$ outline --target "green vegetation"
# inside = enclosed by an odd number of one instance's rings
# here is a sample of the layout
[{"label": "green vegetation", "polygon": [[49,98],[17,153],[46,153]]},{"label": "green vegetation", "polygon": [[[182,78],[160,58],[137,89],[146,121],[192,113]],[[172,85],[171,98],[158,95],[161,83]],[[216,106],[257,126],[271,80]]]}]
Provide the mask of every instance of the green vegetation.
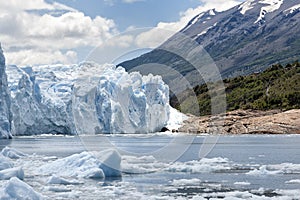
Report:
[{"label": "green vegetation", "polygon": [[[241,76],[230,79],[225,79],[224,82],[226,95],[227,111],[239,109],[269,110],[274,109],[288,110],[291,109],[300,108],[300,62],[295,62],[292,64],[287,64],[285,67],[279,64],[270,67],[263,72],[245,76]],[[219,84],[214,83],[209,91],[207,85],[195,86],[194,91],[187,91],[175,99],[171,97],[171,104],[183,112],[198,115],[207,115],[211,113],[211,99],[215,97],[214,93],[218,92]],[[195,106],[192,102],[190,97],[192,93],[196,94],[199,104],[200,113],[197,114]]]}]

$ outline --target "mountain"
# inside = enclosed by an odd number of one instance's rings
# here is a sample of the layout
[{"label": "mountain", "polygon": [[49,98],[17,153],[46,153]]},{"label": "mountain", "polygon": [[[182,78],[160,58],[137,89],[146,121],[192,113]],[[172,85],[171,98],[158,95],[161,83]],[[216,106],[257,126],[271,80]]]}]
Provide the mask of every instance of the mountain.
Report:
[{"label": "mountain", "polygon": [[[212,10],[202,13],[194,17],[181,31],[170,38],[160,46],[152,51],[137,58],[119,64],[129,71],[134,70],[138,70],[137,66],[149,64],[152,65],[166,66],[173,69],[185,77],[193,87],[200,83],[196,76],[201,76],[186,58],[173,53],[175,48],[191,52],[195,49],[186,47],[186,43],[178,39],[183,35],[187,36],[204,48],[210,56],[218,68],[223,79],[241,75],[245,75],[264,70],[269,66],[276,63],[280,63],[284,64],[300,59],[300,0],[249,0],[224,12],[219,12]],[[169,85],[175,79],[169,73],[163,73],[163,78]],[[210,63],[199,63],[200,68]],[[147,73],[146,69],[143,73]]]}]

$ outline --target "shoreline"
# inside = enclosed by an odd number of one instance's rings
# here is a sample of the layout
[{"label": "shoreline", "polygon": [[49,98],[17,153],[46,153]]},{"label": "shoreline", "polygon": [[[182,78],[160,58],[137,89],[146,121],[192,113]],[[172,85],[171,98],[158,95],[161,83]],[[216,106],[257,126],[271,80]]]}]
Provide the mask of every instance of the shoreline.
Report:
[{"label": "shoreline", "polygon": [[230,135],[253,134],[300,134],[300,109],[293,109],[288,111],[272,110],[267,111],[251,110],[238,110],[227,112],[226,115],[222,114],[214,116],[202,116],[198,117],[189,114],[187,120],[183,121],[183,125],[179,128],[179,132],[182,132],[198,134],[211,134]]}]

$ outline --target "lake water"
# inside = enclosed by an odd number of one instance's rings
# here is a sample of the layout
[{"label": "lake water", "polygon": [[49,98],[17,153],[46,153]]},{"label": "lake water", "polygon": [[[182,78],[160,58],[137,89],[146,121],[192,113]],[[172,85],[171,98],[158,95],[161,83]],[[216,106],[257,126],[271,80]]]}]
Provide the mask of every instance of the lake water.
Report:
[{"label": "lake water", "polygon": [[[37,191],[53,199],[158,199],[221,199],[225,198],[232,199],[300,199],[300,136],[294,135],[251,135],[210,137],[206,136],[180,135],[156,134],[152,135],[139,135],[89,136],[75,137],[65,136],[49,136],[17,137],[12,140],[0,140],[0,149],[9,146],[33,156],[20,160],[16,163],[23,166],[25,173],[25,182],[29,183]],[[108,148],[116,148],[122,155],[121,165],[123,170],[122,178],[113,178],[102,180],[82,179],[83,184],[77,185],[66,185],[46,186],[44,180],[48,177],[41,177],[32,169],[54,160],[84,151],[96,150],[100,151]],[[203,158],[198,158],[201,147],[203,152],[209,153]]]}]

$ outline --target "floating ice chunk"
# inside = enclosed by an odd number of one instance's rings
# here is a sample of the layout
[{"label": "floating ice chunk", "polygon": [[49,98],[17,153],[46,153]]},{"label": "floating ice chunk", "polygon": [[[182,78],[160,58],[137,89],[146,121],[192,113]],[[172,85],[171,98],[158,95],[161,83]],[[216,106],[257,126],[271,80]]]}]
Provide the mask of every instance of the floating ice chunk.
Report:
[{"label": "floating ice chunk", "polygon": [[255,169],[247,173],[249,175],[266,175],[283,174],[299,174],[300,172],[300,164],[286,163],[280,163],[282,164],[266,165],[261,165],[259,169]]},{"label": "floating ice chunk", "polygon": [[192,179],[185,179],[173,180],[171,184],[175,186],[184,186],[188,185],[191,186],[195,186],[200,185],[201,181],[200,179],[194,178]]},{"label": "floating ice chunk", "polygon": [[3,170],[8,168],[12,168],[13,167],[13,163],[7,159],[7,158],[0,154],[0,170]]},{"label": "floating ice chunk", "polygon": [[122,161],[121,163],[122,167],[122,171],[126,173],[133,174],[141,174],[150,173],[168,167],[168,164],[160,162],[159,162],[152,156],[143,156],[139,157],[133,156],[124,155],[123,157],[122,155]]},{"label": "floating ice chunk", "polygon": [[215,158],[204,158],[200,160],[196,160],[185,162],[176,162],[172,164],[167,168],[166,169],[167,171],[176,172],[181,172],[198,173],[202,173],[213,172],[230,170],[231,166],[229,160],[226,158],[217,157]]},{"label": "floating ice chunk", "polygon": [[121,176],[120,169],[120,160],[121,160],[120,156],[117,152],[113,151],[105,151],[103,152],[95,152],[91,153],[87,152],[83,152],[79,154],[75,154],[68,157],[57,160],[42,166],[39,169],[42,174],[50,175],[49,174],[61,177],[71,177],[94,178],[102,178],[112,176]]},{"label": "floating ice chunk", "polygon": [[71,156],[54,161],[45,165],[41,166],[39,170],[44,174],[53,174],[57,176],[72,177],[94,178],[101,178],[105,177],[103,171],[99,168],[99,164],[100,164],[98,160],[88,152],[83,152],[79,154],[77,154],[71,155]]},{"label": "floating ice chunk", "polygon": [[69,180],[64,178],[58,177],[54,175],[52,176],[48,179],[47,184],[53,184],[68,185],[76,185],[81,184],[83,183],[76,180]]},{"label": "floating ice chunk", "polygon": [[121,157],[119,153],[117,151],[108,149],[108,150],[95,153],[94,154],[100,162],[101,162],[100,167],[103,171],[106,177],[117,177],[121,176],[121,168],[120,170]]},{"label": "floating ice chunk", "polygon": [[293,180],[287,181],[284,183],[289,184],[300,184],[300,179],[295,179]]},{"label": "floating ice chunk", "polygon": [[269,170],[267,166],[265,165],[261,165],[263,166],[259,167],[259,169],[255,169],[251,171],[246,173],[248,175],[258,176],[261,175],[271,175],[278,174],[281,172],[279,171],[273,171]]},{"label": "floating ice chunk", "polygon": [[20,199],[37,200],[44,199],[44,197],[40,194],[33,190],[33,188],[24,182],[19,179],[15,177],[12,177],[2,189],[0,189],[0,199],[3,200]]},{"label": "floating ice chunk", "polygon": [[245,185],[243,186],[251,185],[251,183],[247,182],[235,182],[234,185]]},{"label": "floating ice chunk", "polygon": [[3,150],[2,148],[1,154],[6,157],[13,159],[17,159],[21,157],[25,156],[27,155],[13,148],[8,147],[6,146]]},{"label": "floating ice chunk", "polygon": [[22,180],[24,179],[24,172],[22,168],[21,167],[17,167],[15,168],[11,168],[5,169],[0,171],[0,180],[7,180],[13,177],[16,177]]}]

